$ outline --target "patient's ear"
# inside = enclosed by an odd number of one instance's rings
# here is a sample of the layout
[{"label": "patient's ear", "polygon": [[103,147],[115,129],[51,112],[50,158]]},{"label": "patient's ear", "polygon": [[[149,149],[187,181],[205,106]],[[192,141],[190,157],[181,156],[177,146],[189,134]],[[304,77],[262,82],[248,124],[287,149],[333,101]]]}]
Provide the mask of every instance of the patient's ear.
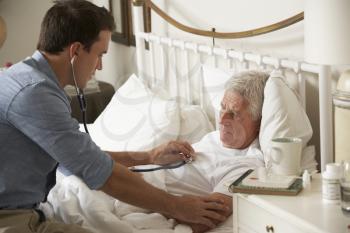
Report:
[{"label": "patient's ear", "polygon": [[261,120],[261,116],[257,121],[257,129],[256,130],[258,134],[260,132]]}]

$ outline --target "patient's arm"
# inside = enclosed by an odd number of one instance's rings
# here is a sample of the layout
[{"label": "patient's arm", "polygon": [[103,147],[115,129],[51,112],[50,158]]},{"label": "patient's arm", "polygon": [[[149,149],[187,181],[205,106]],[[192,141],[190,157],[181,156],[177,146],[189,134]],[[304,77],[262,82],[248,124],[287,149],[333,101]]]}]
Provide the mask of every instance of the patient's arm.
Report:
[{"label": "patient's arm", "polygon": [[[224,194],[218,193],[213,193],[207,196],[212,197],[214,197],[219,198],[223,200],[226,207],[227,205],[228,209],[229,210],[216,211],[219,213],[224,216],[229,217],[232,213],[232,197]],[[210,228],[204,225],[199,224],[195,224],[181,221],[178,222],[183,223],[184,223],[188,225],[192,228],[193,232],[194,233],[201,233],[210,230]],[[216,225],[220,224],[222,222],[215,220],[211,220],[216,223]]]}]

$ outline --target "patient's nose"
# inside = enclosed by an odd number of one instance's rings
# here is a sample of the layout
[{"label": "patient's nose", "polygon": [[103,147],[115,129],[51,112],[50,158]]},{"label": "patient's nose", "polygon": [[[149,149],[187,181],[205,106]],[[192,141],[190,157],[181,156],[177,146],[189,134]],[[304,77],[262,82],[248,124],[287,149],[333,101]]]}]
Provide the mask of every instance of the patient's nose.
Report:
[{"label": "patient's nose", "polygon": [[225,121],[227,126],[228,121],[227,120],[231,119],[231,117],[229,113],[225,111],[220,111],[219,125],[220,124],[225,125]]}]

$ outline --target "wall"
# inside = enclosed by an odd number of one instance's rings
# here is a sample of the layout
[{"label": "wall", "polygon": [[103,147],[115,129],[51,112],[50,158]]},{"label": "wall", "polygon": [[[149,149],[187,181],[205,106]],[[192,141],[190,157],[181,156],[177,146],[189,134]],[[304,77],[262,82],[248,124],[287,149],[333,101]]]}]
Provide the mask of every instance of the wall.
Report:
[{"label": "wall", "polygon": [[33,0],[29,1],[17,0],[0,0],[0,14],[5,20],[7,27],[7,38],[0,51],[0,66],[3,66],[5,62],[11,62],[15,63],[32,54],[35,50],[39,33],[41,21],[47,9],[52,5],[51,1],[43,0]]},{"label": "wall", "polygon": [[[164,0],[156,0],[155,3],[165,4],[164,9],[174,18],[186,25],[206,30],[210,30],[215,27],[217,31],[225,32],[240,31],[247,30],[272,24],[294,15],[303,11],[303,0],[286,0],[282,1],[276,0],[267,0],[263,1],[255,0],[248,0],[244,1],[234,0],[221,0],[211,1],[191,0],[190,2],[185,0],[168,0],[163,3]],[[243,39],[227,40],[216,39],[216,46],[229,47],[241,50],[258,52],[264,54],[269,54],[285,56],[293,58],[303,58],[303,24],[302,22],[285,29],[265,35]],[[171,26],[168,26],[168,33],[173,36],[194,38],[208,44],[212,43],[212,38],[204,38],[194,37],[187,33],[183,33]],[[157,20],[157,17],[153,17]]]},{"label": "wall", "polygon": [[[13,63],[17,62],[32,54],[35,51],[40,29],[40,25],[45,13],[52,5],[52,1],[44,0],[32,0],[28,1],[22,0],[0,0],[0,14],[5,20],[7,27],[7,38],[0,51],[0,67],[9,61]],[[125,81],[130,74],[134,72],[135,66],[135,53],[133,48],[122,45],[112,42],[111,41],[109,47],[110,52],[103,57],[103,70],[95,72],[97,79],[109,82],[117,88]],[[105,2],[101,0],[97,0],[97,5],[105,5]]]}]

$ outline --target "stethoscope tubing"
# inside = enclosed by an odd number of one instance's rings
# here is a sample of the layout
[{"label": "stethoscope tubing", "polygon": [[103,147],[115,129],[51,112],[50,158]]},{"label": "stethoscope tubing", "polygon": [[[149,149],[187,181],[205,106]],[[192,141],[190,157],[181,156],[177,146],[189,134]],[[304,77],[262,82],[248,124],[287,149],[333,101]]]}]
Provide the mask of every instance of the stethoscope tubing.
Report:
[{"label": "stethoscope tubing", "polygon": [[87,107],[85,97],[83,92],[82,89],[79,95],[77,95],[81,111],[83,120],[84,129],[87,134],[89,134],[88,128],[87,127],[86,110]]},{"label": "stethoscope tubing", "polygon": [[79,105],[82,115],[84,127],[86,133],[89,134],[88,127],[87,129],[86,111],[87,106],[86,103],[85,96],[83,90],[79,88],[76,81],[76,77],[74,69],[74,63],[77,56],[78,55],[74,55],[70,62],[71,63],[71,67],[73,79]]},{"label": "stethoscope tubing", "polygon": [[129,170],[133,172],[151,172],[160,170],[169,169],[175,169],[184,166],[186,163],[186,161],[182,161],[180,162],[174,163],[166,165],[156,167],[152,168],[130,168]]}]

